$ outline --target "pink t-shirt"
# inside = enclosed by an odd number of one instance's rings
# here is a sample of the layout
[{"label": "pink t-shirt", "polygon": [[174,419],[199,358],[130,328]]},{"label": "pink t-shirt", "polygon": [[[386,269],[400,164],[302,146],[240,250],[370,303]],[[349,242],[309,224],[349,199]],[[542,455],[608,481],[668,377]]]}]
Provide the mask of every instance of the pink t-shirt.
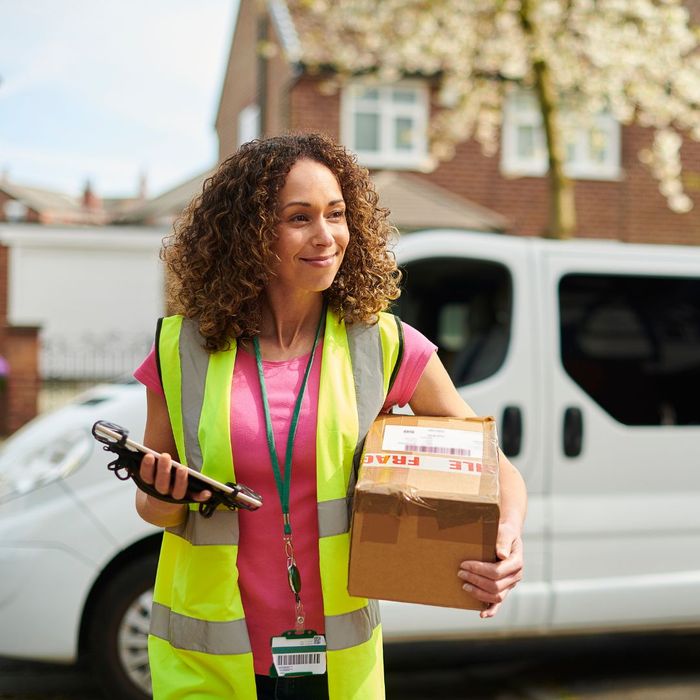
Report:
[{"label": "pink t-shirt", "polygon": [[[231,438],[236,480],[258,492],[263,497],[264,507],[254,512],[241,510],[239,514],[240,532],[238,562],[240,591],[254,657],[255,673],[269,675],[271,663],[270,638],[294,627],[294,598],[287,581],[286,557],[282,540],[282,513],[269,455],[259,381],[254,357],[240,349],[236,356],[231,393]],[[316,502],[316,427],[322,348],[322,342],[316,354],[303,400],[294,446],[290,495],[290,516],[295,554],[302,579],[301,599],[305,609],[307,628],[324,633],[324,623],[318,549],[318,528]],[[308,355],[286,361],[263,361],[264,373],[280,469],[284,470],[284,458],[291,417],[308,359]],[[404,323],[404,355],[395,381],[383,409],[408,403],[428,361],[437,347],[415,329]],[[163,395],[153,349],[133,375],[145,386]]]}]

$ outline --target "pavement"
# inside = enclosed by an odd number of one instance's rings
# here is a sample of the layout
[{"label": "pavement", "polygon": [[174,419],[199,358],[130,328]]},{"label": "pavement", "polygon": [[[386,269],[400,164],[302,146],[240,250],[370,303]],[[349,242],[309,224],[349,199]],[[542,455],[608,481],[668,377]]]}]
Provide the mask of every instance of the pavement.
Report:
[{"label": "pavement", "polygon": [[[449,644],[424,644],[387,650],[386,659],[387,700],[700,700],[700,633],[667,633],[663,634],[630,636],[598,636],[557,640],[534,640],[493,644],[480,642]],[[73,667],[14,660],[0,657],[0,700],[99,700],[100,694],[86,666]]]}]

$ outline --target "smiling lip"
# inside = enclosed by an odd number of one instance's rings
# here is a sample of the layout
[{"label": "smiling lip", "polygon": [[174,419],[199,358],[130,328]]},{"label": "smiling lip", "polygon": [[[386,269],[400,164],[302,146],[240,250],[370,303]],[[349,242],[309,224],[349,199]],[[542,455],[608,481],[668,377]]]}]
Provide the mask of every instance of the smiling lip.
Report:
[{"label": "smiling lip", "polygon": [[314,257],[302,258],[300,259],[304,262],[318,267],[326,267],[332,265],[336,257],[336,253],[331,255]]}]

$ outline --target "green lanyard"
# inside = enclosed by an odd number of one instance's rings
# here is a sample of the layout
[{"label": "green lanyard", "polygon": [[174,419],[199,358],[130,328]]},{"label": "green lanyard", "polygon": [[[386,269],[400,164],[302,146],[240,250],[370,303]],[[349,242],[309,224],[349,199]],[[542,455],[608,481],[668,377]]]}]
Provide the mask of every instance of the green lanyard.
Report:
[{"label": "green lanyard", "polygon": [[319,341],[326,313],[326,304],[324,303],[315,336],[313,345],[293,411],[288,437],[283,476],[281,472],[275,443],[269,403],[265,383],[262,359],[258,337],[253,337],[253,342],[262,398],[266,427],[267,442],[274,476],[282,510],[284,533],[283,539],[287,561],[287,569],[289,584],[296,601],[296,626],[298,631],[303,630],[305,614],[300,600],[301,578],[295,559],[291,537],[292,533],[289,509],[289,501],[291,480],[293,447],[303,398]]}]

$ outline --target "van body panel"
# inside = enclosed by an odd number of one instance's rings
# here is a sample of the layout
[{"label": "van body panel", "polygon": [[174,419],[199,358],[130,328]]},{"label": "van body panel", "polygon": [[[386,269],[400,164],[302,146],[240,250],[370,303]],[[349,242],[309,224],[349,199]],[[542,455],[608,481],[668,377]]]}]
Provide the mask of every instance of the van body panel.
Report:
[{"label": "van body panel", "polygon": [[[545,250],[541,297],[545,316],[554,321],[545,327],[543,355],[550,369],[546,400],[549,408],[544,417],[547,424],[546,461],[551,473],[551,560],[554,628],[577,626],[633,626],[700,618],[700,507],[700,426],[697,415],[685,416],[690,394],[697,396],[700,347],[687,335],[697,333],[699,299],[677,298],[664,309],[653,308],[675,283],[690,290],[700,279],[700,250],[615,245],[580,256],[562,247]],[[567,456],[564,431],[571,409],[580,411],[581,453]],[[682,352],[660,321],[677,312],[684,304],[686,320],[672,331],[686,336],[687,349]],[[587,293],[587,284],[592,296],[585,304],[574,299]],[[576,285],[567,308],[567,284]],[[596,285],[607,292],[595,298]],[[695,345],[696,360],[690,356]]]}]

